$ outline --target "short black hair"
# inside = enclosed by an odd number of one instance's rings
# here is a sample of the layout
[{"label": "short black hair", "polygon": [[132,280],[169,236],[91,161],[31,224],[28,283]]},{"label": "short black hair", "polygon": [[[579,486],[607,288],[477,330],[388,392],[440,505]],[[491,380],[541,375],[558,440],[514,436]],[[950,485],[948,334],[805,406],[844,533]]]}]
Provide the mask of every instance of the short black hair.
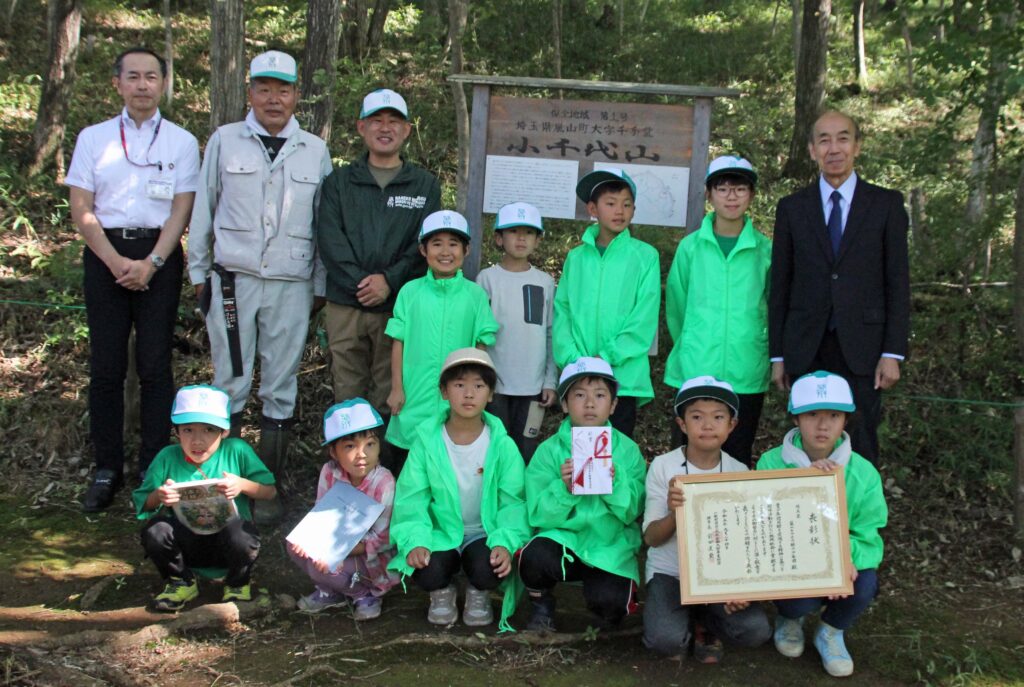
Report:
[{"label": "short black hair", "polygon": [[617,380],[612,380],[605,376],[599,375],[585,375],[574,379],[566,390],[561,400],[564,400],[564,396],[569,394],[574,387],[581,382],[588,381],[600,381],[604,383],[609,390],[613,400],[617,398],[618,384]]},{"label": "short black hair", "polygon": [[712,401],[719,403],[727,408],[730,414],[730,417],[736,417],[738,412],[728,404],[716,398],[706,397],[698,397],[687,400],[677,408],[675,410],[677,417],[683,417],[688,407],[692,406],[696,402],[702,400]]},{"label": "short black hair", "polygon": [[608,193],[617,193],[623,190],[628,190],[635,203],[635,198],[632,187],[625,181],[612,180],[603,182],[597,185],[593,191],[589,202],[596,202],[604,195]]},{"label": "short black hair", "polygon": [[378,426],[372,428],[366,429],[340,436],[331,441],[328,445],[329,448],[339,441],[349,438],[368,438],[373,437],[379,440],[383,439],[383,426]]},{"label": "short black hair", "polygon": [[168,72],[167,61],[160,55],[154,51],[148,48],[140,46],[136,46],[128,49],[119,54],[116,58],[113,67],[113,76],[120,77],[123,69],[124,58],[129,55],[134,54],[144,54],[152,56],[158,61],[162,77],[166,79]]},{"label": "short black hair", "polygon": [[739,173],[725,172],[709,179],[706,183],[706,190],[711,190],[718,187],[727,182],[739,186],[748,186],[753,192],[757,186],[752,182],[750,178]]},{"label": "short black hair", "polygon": [[436,235],[442,233],[447,233],[459,239],[462,244],[464,249],[468,249],[470,242],[462,233],[451,230],[443,229],[441,230],[435,231],[420,239],[420,245],[425,246],[428,241]]},{"label": "short black hair", "polygon": [[460,378],[468,374],[478,374],[491,391],[495,390],[497,380],[497,375],[494,369],[485,365],[474,363],[465,363],[463,364],[455,365],[442,372],[439,381],[439,387],[444,389],[450,381]]}]

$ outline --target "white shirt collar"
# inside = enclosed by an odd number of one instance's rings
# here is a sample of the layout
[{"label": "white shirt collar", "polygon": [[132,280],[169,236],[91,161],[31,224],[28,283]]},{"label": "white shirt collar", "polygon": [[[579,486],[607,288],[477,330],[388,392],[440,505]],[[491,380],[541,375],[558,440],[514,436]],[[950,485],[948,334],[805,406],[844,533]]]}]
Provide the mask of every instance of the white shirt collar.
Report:
[{"label": "white shirt collar", "polygon": [[132,128],[136,128],[140,130],[144,128],[154,128],[159,122],[161,118],[161,114],[159,109],[148,119],[144,121],[141,127],[136,127],[134,120],[131,117],[128,112],[127,107],[123,107],[121,115],[121,119]]},{"label": "white shirt collar", "polygon": [[[267,131],[258,121],[253,111],[250,109],[247,114],[245,120],[246,124],[254,133],[265,136],[275,136]],[[297,120],[293,115],[285,126],[275,137],[288,138],[299,130],[299,124]]]},{"label": "white shirt collar", "polygon": [[821,195],[823,209],[830,202],[833,191],[838,191],[848,207],[852,200],[857,181],[857,175],[854,170],[847,179],[837,188],[832,187],[825,179],[823,175],[819,175],[819,191]]}]

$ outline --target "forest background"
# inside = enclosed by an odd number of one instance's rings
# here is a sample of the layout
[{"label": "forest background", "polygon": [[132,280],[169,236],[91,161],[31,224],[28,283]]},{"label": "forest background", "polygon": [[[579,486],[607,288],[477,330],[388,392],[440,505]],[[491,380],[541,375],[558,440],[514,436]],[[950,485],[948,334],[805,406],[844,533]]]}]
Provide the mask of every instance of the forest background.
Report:
[{"label": "forest background", "polygon": [[[303,123],[327,138],[337,165],[361,152],[354,124],[362,95],[376,87],[392,87],[407,97],[415,126],[405,155],[442,178],[445,207],[459,207],[460,141],[465,141],[465,92],[445,81],[451,72],[732,87],[743,96],[714,102],[710,155],[737,152],[751,159],[762,177],[752,211],[755,225],[770,236],[775,202],[813,176],[803,144],[807,119],[823,104],[858,117],[866,136],[857,171],[870,181],[903,191],[911,217],[912,351],[899,385],[885,396],[882,473],[892,513],[882,599],[853,642],[860,681],[1000,684],[1024,681],[1024,572],[1015,503],[1014,415],[1024,438],[1024,239],[1024,111],[1024,4],[1019,0],[792,0],[788,2],[721,0],[519,0],[512,2],[345,0],[338,2],[1,0],[0,5],[0,471],[0,648],[3,684],[50,684],[70,680],[68,669],[100,684],[145,684],[147,669],[164,684],[285,681],[298,674],[305,685],[334,672],[392,685],[400,674],[455,683],[487,672],[494,683],[635,684],[651,679],[684,680],[693,667],[653,661],[634,640],[608,645],[581,619],[580,632],[559,646],[503,645],[455,631],[440,651],[425,640],[367,655],[330,656],[328,635],[371,647],[421,621],[423,598],[401,595],[383,621],[365,631],[339,619],[298,620],[281,610],[259,620],[261,633],[202,630],[115,651],[108,636],[89,642],[58,642],[86,629],[126,631],[155,621],[139,609],[157,582],[137,547],[128,501],[103,516],[86,518],[76,508],[92,461],[86,439],[87,330],[81,304],[81,244],[69,219],[66,190],[58,184],[79,129],[114,115],[121,106],[110,84],[110,65],[122,48],[138,44],[173,53],[173,90],[161,109],[204,142],[215,124],[241,118],[247,60],[264,49],[284,49],[303,61]],[[300,374],[300,426],[288,475],[293,521],[310,503],[318,464],[319,417],[331,397],[323,338],[313,333]],[[821,674],[813,662],[783,663],[769,650],[738,655],[717,678],[729,683],[811,681]],[[180,309],[175,370],[179,385],[211,378],[205,335],[187,287]],[[671,391],[659,382],[670,338],[662,328],[660,353],[653,363],[658,399],[641,411],[639,443],[649,458],[667,449]],[[546,233],[537,264],[557,277],[565,254],[579,239],[580,223],[553,221]],[[264,552],[261,585],[293,595],[306,592],[275,543]],[[772,392],[757,440],[760,450],[777,443],[787,426],[782,395]],[[636,234],[659,248],[666,271],[683,231],[638,226]],[[485,227],[484,265],[498,258]],[[637,102],[680,102],[658,97],[628,96]],[[566,92],[565,97],[627,98]]]}]

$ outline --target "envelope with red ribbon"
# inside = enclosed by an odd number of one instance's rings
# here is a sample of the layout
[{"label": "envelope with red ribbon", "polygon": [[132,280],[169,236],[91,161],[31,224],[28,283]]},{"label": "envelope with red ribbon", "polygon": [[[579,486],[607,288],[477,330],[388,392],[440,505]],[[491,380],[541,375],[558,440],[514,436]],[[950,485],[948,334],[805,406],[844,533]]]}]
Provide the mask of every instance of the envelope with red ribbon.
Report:
[{"label": "envelope with red ribbon", "polygon": [[572,427],[572,459],[573,463],[572,484],[572,494],[577,495],[606,494],[612,493],[612,429],[608,427]]}]

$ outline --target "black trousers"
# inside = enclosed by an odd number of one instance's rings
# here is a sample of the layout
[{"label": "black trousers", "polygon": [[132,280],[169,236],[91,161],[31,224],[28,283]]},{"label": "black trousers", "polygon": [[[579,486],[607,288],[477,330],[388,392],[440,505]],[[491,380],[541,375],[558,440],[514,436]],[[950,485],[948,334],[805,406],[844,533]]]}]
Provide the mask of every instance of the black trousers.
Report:
[{"label": "black trousers", "polygon": [[[175,391],[171,363],[172,342],[180,295],[183,266],[183,251],[179,245],[161,270],[155,272],[146,291],[132,291],[117,285],[115,277],[101,260],[87,247],[83,252],[85,301],[90,343],[90,380],[89,395],[90,435],[94,448],[97,468],[121,472],[124,464],[124,386],[127,369],[129,335],[134,327],[136,334],[136,365],[140,383],[140,408],[141,442],[139,454],[139,470],[144,472],[158,451],[168,444],[171,428],[170,413]],[[124,239],[110,236],[111,243],[120,254],[131,259],[147,259],[158,239]]]},{"label": "black trousers", "polygon": [[539,591],[551,590],[559,581],[582,582],[584,599],[588,609],[607,622],[618,623],[629,613],[635,611],[636,599],[636,587],[632,580],[586,564],[572,550],[564,549],[573,561],[565,560],[563,577],[563,545],[545,537],[535,537],[520,551],[519,576],[528,590]]},{"label": "black trousers", "polygon": [[[739,404],[738,422],[736,427],[723,444],[722,450],[748,467],[752,467],[752,449],[763,406],[764,393],[756,394],[738,394]],[[686,436],[679,427],[677,423],[673,422],[670,437],[672,447],[686,444]]]},{"label": "black trousers", "polygon": [[616,408],[609,419],[612,427],[631,438],[633,438],[637,417],[637,398],[629,396],[618,396]]},{"label": "black trousers", "polygon": [[540,395],[530,396],[518,396],[495,393],[493,401],[487,406],[487,411],[500,419],[519,450],[524,460],[528,464],[539,444],[539,437],[526,437],[523,433],[527,420],[531,403],[540,400]]},{"label": "black trousers", "polygon": [[238,518],[232,521],[221,531],[211,535],[200,535],[193,532],[171,515],[158,515],[148,520],[141,533],[142,545],[147,555],[154,563],[163,579],[174,577],[189,580],[193,578],[191,567],[219,567],[228,568],[224,583],[229,586],[241,586],[249,583],[253,567],[260,550],[260,538],[254,523]]},{"label": "black trousers", "polygon": [[486,537],[470,542],[460,553],[457,549],[431,552],[429,564],[425,568],[415,570],[412,575],[413,580],[425,591],[429,592],[445,588],[450,584],[460,568],[464,571],[471,585],[477,589],[490,590],[497,588],[502,580],[494,572],[490,562],[491,551],[486,542]]},{"label": "black trousers", "polygon": [[847,430],[850,436],[853,450],[877,465],[879,453],[877,431],[881,418],[881,391],[874,388],[874,376],[855,375],[849,368],[842,353],[836,331],[827,331],[809,370],[801,372],[801,374],[822,370],[840,375],[851,385],[856,411],[848,421]]}]

